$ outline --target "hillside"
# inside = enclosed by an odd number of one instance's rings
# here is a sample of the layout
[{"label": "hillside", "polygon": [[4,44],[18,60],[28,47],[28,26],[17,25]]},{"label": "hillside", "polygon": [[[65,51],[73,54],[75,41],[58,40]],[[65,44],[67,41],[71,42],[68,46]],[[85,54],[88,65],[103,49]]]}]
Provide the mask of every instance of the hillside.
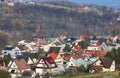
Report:
[{"label": "hillside", "polygon": [[47,3],[38,3],[34,5],[31,5],[17,4],[14,6],[13,7],[5,5],[4,4],[0,5],[0,29],[1,31],[5,31],[9,33],[11,37],[18,40],[23,39],[29,39],[33,37],[33,36],[45,38],[43,37],[55,37],[59,35],[78,36],[84,33],[88,34],[89,35],[96,35],[94,34],[101,35],[115,35],[120,33],[120,21],[116,19],[120,16],[119,15],[120,11],[116,9],[110,8],[104,7],[106,6],[87,5],[76,4],[69,2],[60,2],[62,3],[50,2],[51,3],[45,2]]}]

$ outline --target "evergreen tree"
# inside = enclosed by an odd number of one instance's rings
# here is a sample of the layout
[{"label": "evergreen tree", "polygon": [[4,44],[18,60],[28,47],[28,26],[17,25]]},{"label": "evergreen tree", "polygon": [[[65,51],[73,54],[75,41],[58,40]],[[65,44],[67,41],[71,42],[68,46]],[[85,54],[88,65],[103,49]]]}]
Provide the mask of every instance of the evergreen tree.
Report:
[{"label": "evergreen tree", "polygon": [[108,57],[112,59],[113,60],[115,60],[117,66],[119,69],[120,63],[120,47],[117,49],[115,49],[115,48],[111,50],[111,51],[107,53],[106,57]]},{"label": "evergreen tree", "polygon": [[86,49],[87,47],[87,45],[88,47],[90,43],[88,42],[90,41],[82,41],[77,44],[79,45],[83,48]]}]

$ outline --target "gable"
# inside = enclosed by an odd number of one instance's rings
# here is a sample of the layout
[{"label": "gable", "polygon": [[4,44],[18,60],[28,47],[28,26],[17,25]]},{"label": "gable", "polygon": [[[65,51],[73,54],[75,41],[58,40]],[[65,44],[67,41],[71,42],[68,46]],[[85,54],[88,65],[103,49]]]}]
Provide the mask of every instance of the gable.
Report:
[{"label": "gable", "polygon": [[57,59],[61,59],[63,58],[59,55],[58,54]]},{"label": "gable", "polygon": [[97,61],[93,63],[93,65],[98,66],[99,66],[103,63],[99,60],[97,60]]},{"label": "gable", "polygon": [[57,66],[53,59],[50,57],[43,57],[45,58],[40,58],[37,64],[36,63],[36,68],[42,68],[47,69],[56,68]]},{"label": "gable", "polygon": [[17,68],[17,66],[15,62],[13,62],[10,67],[13,68]]},{"label": "gable", "polygon": [[95,61],[95,62],[91,65],[102,66],[106,68],[110,68],[110,66],[111,66],[113,61],[109,58],[107,57],[101,57],[101,58]]}]

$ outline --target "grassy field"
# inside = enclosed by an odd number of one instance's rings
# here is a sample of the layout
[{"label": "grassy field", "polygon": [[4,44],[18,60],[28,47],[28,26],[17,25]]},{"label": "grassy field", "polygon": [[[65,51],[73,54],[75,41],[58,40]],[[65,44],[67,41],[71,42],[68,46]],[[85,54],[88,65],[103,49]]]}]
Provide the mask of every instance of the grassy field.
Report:
[{"label": "grassy field", "polygon": [[[120,78],[120,75],[119,74],[120,72],[107,72],[105,73],[99,73],[91,74],[81,73],[77,75],[71,76],[73,75],[60,75],[52,78],[104,78],[105,76],[112,76],[109,78]],[[105,77],[107,78],[109,77]]]}]

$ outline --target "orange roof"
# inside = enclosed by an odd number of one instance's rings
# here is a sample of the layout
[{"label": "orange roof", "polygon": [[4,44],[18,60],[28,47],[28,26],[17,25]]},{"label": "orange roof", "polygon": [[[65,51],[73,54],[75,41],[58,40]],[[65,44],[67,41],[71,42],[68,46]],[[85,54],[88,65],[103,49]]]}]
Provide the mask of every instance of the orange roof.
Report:
[{"label": "orange roof", "polygon": [[70,59],[71,55],[70,57],[70,54],[62,54],[61,56],[65,59]]},{"label": "orange roof", "polygon": [[82,47],[78,45],[74,45],[74,49],[78,50],[82,50]]},{"label": "orange roof", "polygon": [[95,55],[95,53],[98,57],[102,57],[106,55],[108,53],[104,51],[98,51],[96,52],[92,50],[87,50],[86,53],[91,55]]},{"label": "orange roof", "polygon": [[58,54],[54,53],[49,53],[48,56],[51,57],[52,57],[52,59],[56,60],[55,59],[57,58]]},{"label": "orange roof", "polygon": [[97,52],[97,56],[100,57],[102,57],[106,55],[108,53],[106,52],[100,51],[102,52]]}]

